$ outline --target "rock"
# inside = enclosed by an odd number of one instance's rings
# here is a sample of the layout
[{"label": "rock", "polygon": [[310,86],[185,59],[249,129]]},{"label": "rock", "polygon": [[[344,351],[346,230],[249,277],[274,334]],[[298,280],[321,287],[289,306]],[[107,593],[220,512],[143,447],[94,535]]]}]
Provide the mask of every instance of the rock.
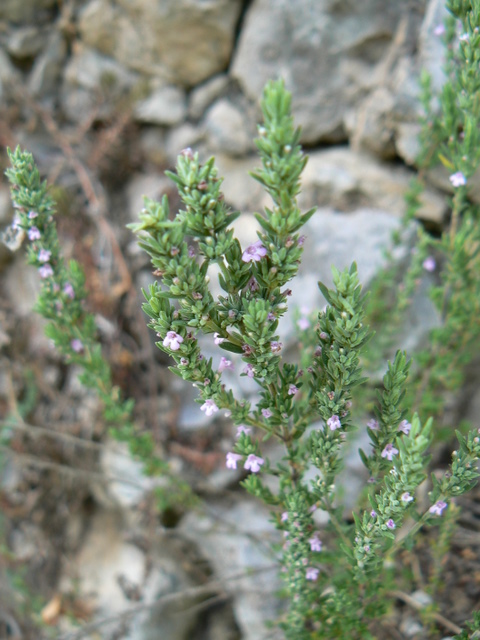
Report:
[{"label": "rock", "polygon": [[[260,211],[264,205],[271,205],[271,201],[261,184],[248,174],[261,166],[261,160],[256,156],[250,156],[246,158],[236,158],[220,153],[216,155],[216,164],[219,170],[219,175],[223,176],[222,190],[224,193],[226,202],[236,210],[245,211]],[[237,223],[236,228],[242,226]]]},{"label": "rock", "polygon": [[[401,167],[387,167],[372,157],[364,153],[355,152],[344,146],[312,153],[302,175],[302,191],[299,197],[299,204],[303,210],[315,206],[330,206],[343,211],[355,210],[360,206],[366,206],[390,212],[393,216],[403,216],[405,209],[404,197],[413,174]],[[442,224],[446,210],[446,201],[433,191],[428,189],[422,195],[422,206],[418,214],[419,218]]]},{"label": "rock", "polygon": [[178,124],[185,118],[187,110],[186,99],[184,92],[177,87],[169,85],[164,85],[154,90],[152,94],[147,98],[138,103],[135,109],[135,118],[140,122],[151,124],[170,126]]},{"label": "rock", "polygon": [[15,58],[20,59],[30,58],[35,56],[42,50],[46,43],[48,33],[35,26],[24,26],[13,30],[8,34],[7,49],[10,55]]},{"label": "rock", "polygon": [[[264,640],[266,632],[266,623],[278,616],[282,604],[277,597],[277,592],[281,585],[278,575],[278,567],[270,545],[274,541],[279,542],[280,536],[269,520],[269,512],[260,502],[246,498],[232,505],[232,498],[227,501],[217,501],[208,505],[208,509],[200,513],[189,512],[183,519],[180,525],[180,530],[184,537],[195,543],[214,569],[214,573],[220,580],[224,580],[225,589],[231,596],[236,620],[242,632],[242,640]],[[233,581],[228,578],[244,574],[242,578]],[[272,639],[283,636],[271,635]],[[249,570],[253,571],[249,577]]]},{"label": "rock", "polygon": [[30,92],[34,95],[38,96],[53,95],[57,92],[65,59],[67,54],[67,45],[65,40],[59,32],[54,31],[51,35],[44,51],[35,60],[28,82]]},{"label": "rock", "polygon": [[13,65],[7,53],[0,47],[0,103],[5,95],[8,85],[13,84],[18,81],[20,75]]},{"label": "rock", "polygon": [[3,0],[0,4],[0,20],[7,20],[16,23],[26,23],[39,20],[45,16],[49,16],[49,10],[55,6],[57,0]]},{"label": "rock", "polygon": [[350,130],[352,147],[357,150],[366,150],[384,159],[390,159],[395,157],[396,148],[394,143],[392,121],[392,111],[395,104],[395,96],[385,87],[380,86],[376,89],[365,99],[360,108],[351,111],[346,118],[346,126]]},{"label": "rock", "polygon": [[143,0],[135,2],[113,4],[106,0],[92,0],[86,4],[79,17],[79,29],[82,39],[86,44],[115,59],[128,68],[149,76],[156,76],[174,84],[193,86],[222,71],[227,67],[233,46],[235,28],[242,6],[241,0],[211,0],[199,3],[194,0],[165,0],[160,3],[155,0]]},{"label": "rock", "polygon": [[370,0],[360,3],[320,0],[314,3],[309,0],[256,0],[248,10],[232,66],[232,74],[250,98],[258,100],[266,81],[279,76],[285,78],[287,88],[293,92],[293,111],[296,123],[302,126],[302,141],[310,144],[321,141],[336,142],[345,140],[344,118],[349,108],[358,101],[359,92],[371,84],[372,72],[377,62],[382,59],[404,9],[401,3],[385,3],[380,0]]},{"label": "rock", "polygon": [[240,156],[246,154],[252,147],[252,138],[248,131],[245,118],[241,111],[234,105],[226,99],[221,99],[212,106],[207,112],[205,116],[205,127],[208,141],[211,147],[217,151],[221,151],[234,156]]},{"label": "rock", "polygon": [[141,131],[138,142],[142,154],[147,162],[152,164],[157,167],[163,168],[168,164],[168,160],[165,145],[165,131],[159,127],[151,126],[144,126]]},{"label": "rock", "polygon": [[196,86],[192,91],[190,95],[189,112],[190,117],[194,119],[200,119],[203,115],[206,109],[224,92],[228,85],[229,79],[227,75],[224,74],[215,76],[199,86]]},{"label": "rock", "polygon": [[134,175],[127,186],[126,194],[128,205],[129,219],[137,223],[139,214],[143,207],[143,197],[145,196],[158,201],[161,201],[163,194],[171,187],[171,183],[170,179],[156,172]]},{"label": "rock", "polygon": [[80,46],[75,48],[75,52],[65,68],[63,85],[61,91],[62,106],[69,117],[74,121],[83,120],[91,109],[98,105],[101,96],[108,94],[108,100],[102,101],[102,116],[111,115],[115,108],[115,101],[132,89],[137,81],[137,76],[127,71],[113,59],[106,57],[91,49]]},{"label": "rock", "polygon": [[414,165],[420,151],[421,147],[419,139],[419,135],[421,130],[421,125],[413,123],[399,123],[396,128],[395,147],[397,154],[409,165]]}]

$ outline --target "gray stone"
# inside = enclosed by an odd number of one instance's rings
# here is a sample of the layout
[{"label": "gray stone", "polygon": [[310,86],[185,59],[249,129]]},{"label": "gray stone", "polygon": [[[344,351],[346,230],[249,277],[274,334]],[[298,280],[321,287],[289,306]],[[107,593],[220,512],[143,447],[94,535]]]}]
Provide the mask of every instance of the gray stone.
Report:
[{"label": "gray stone", "polygon": [[159,77],[171,83],[187,86],[193,86],[222,71],[227,67],[233,46],[235,26],[242,6],[241,0],[209,0],[203,3],[192,0],[141,0],[134,2],[111,3],[107,0],[90,0],[79,15],[79,29],[83,42],[114,58],[127,67],[146,75]]},{"label": "gray stone", "polygon": [[158,167],[162,168],[166,166],[168,162],[166,147],[166,139],[165,132],[162,128],[153,126],[147,126],[142,128],[138,142],[142,154],[146,161]]},{"label": "gray stone", "polygon": [[205,126],[208,142],[214,151],[221,151],[227,154],[235,156],[241,156],[247,153],[253,146],[251,137],[247,129],[247,123],[243,114],[236,106],[226,99],[221,99],[209,108],[205,116]]},{"label": "gray stone", "polygon": [[189,111],[190,117],[194,119],[200,119],[206,110],[224,91],[228,85],[229,80],[227,75],[224,74],[215,76],[204,83],[194,88],[190,94]]},{"label": "gray stone", "polygon": [[186,116],[187,109],[185,93],[177,87],[169,85],[164,85],[154,90],[149,97],[137,104],[135,111],[135,118],[140,122],[151,124],[170,126],[180,123]]},{"label": "gray stone", "polygon": [[170,180],[165,176],[160,175],[155,172],[150,173],[134,175],[127,186],[126,193],[129,217],[133,222],[137,222],[139,214],[143,207],[143,196],[156,200],[160,202],[163,195],[172,184]]},{"label": "gray stone", "polygon": [[[256,156],[251,156],[244,158],[235,158],[218,152],[215,156],[219,174],[224,177],[222,188],[227,203],[231,205],[234,209],[242,211],[260,211],[262,206],[271,204],[271,200],[261,185],[248,174],[261,166],[261,160]],[[237,223],[236,227],[240,227]]]},{"label": "gray stone", "polygon": [[346,139],[343,124],[345,114],[358,100],[359,92],[371,82],[372,71],[384,55],[404,8],[401,3],[386,3],[381,0],[369,0],[361,3],[318,0],[314,3],[309,0],[256,0],[248,11],[232,66],[232,74],[239,82],[249,97],[257,101],[266,81],[272,78],[283,77],[287,86],[293,93],[293,110],[296,123],[302,126],[302,141],[312,143],[323,140],[333,142]]},{"label": "gray stone", "polygon": [[43,11],[53,8],[57,0],[2,0],[0,3],[0,19],[10,21],[14,23],[23,23],[30,22],[43,16]]},{"label": "gray stone", "polygon": [[62,35],[55,30],[50,37],[47,46],[40,56],[36,58],[28,81],[30,92],[35,95],[42,96],[55,94],[58,89],[64,62],[67,54],[67,45]]},{"label": "gray stone", "polygon": [[46,31],[34,26],[24,26],[13,30],[8,34],[7,49],[11,56],[20,59],[29,58],[38,54],[45,45],[48,35]]},{"label": "gray stone", "polygon": [[7,53],[0,47],[0,101],[2,100],[7,90],[8,86],[19,80],[20,76],[19,72],[15,68],[12,63]]}]

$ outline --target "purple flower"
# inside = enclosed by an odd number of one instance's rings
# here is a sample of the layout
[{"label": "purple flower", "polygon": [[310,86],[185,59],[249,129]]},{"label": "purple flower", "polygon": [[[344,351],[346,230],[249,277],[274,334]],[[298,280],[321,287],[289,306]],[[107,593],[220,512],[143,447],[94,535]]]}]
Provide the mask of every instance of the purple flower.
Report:
[{"label": "purple flower", "polygon": [[49,261],[51,256],[51,251],[49,251],[45,249],[41,249],[38,255],[38,258],[39,262],[45,263]]},{"label": "purple flower", "polygon": [[268,419],[268,418],[272,417],[273,414],[272,411],[268,408],[264,409],[262,409],[261,412],[264,418]]},{"label": "purple flower", "polygon": [[180,150],[180,155],[181,155],[189,159],[194,159],[194,155],[192,150],[189,146],[181,151]]},{"label": "purple flower", "polygon": [[71,299],[74,299],[75,297],[75,293],[72,285],[68,282],[64,285],[63,290],[64,294]]},{"label": "purple flower", "polygon": [[72,350],[78,353],[80,353],[83,349],[83,344],[81,340],[76,338],[77,339],[73,339],[70,343]]},{"label": "purple flower", "polygon": [[264,463],[264,459],[253,454],[250,454],[244,464],[244,468],[253,472],[253,473],[257,473],[261,467]]},{"label": "purple flower", "polygon": [[311,551],[320,552],[322,549],[322,542],[319,538],[317,533],[315,533],[308,541],[310,545]]},{"label": "purple flower", "polygon": [[218,372],[220,373],[227,369],[232,370],[234,369],[234,365],[233,365],[232,361],[229,360],[222,356],[219,363]]},{"label": "purple flower", "polygon": [[31,219],[36,219],[34,218],[38,217],[38,213],[34,211],[30,211],[28,214],[28,218]]},{"label": "purple flower", "polygon": [[373,510],[370,512],[370,516],[373,518],[376,518],[377,514],[375,510]]},{"label": "purple flower", "polygon": [[303,317],[298,320],[297,325],[298,326],[300,330],[304,331],[308,329],[311,325],[309,320],[305,317]]},{"label": "purple flower", "polygon": [[316,581],[318,578],[319,573],[319,569],[310,567],[306,569],[306,578],[307,580]]},{"label": "purple flower", "polygon": [[209,417],[219,410],[218,406],[215,404],[214,400],[210,399],[207,399],[200,409],[205,412],[205,415]]},{"label": "purple flower", "polygon": [[247,436],[250,432],[251,434],[251,428],[249,428],[243,425],[239,425],[238,427],[237,425],[236,438],[239,438],[242,433],[246,434]]},{"label": "purple flower", "polygon": [[242,372],[243,373],[248,377],[251,378],[255,377],[254,376],[254,368],[252,364],[247,364],[244,368]]},{"label": "purple flower", "polygon": [[433,272],[434,271],[436,267],[436,263],[435,259],[431,256],[428,256],[424,261],[422,266],[425,270],[429,272]]},{"label": "purple flower", "polygon": [[341,423],[339,418],[338,415],[333,415],[327,420],[327,424],[330,429],[330,430],[334,431],[337,429],[341,428]]},{"label": "purple flower", "polygon": [[411,424],[406,420],[402,420],[399,425],[398,427],[398,431],[402,431],[405,435],[408,435],[410,431],[411,427]]},{"label": "purple flower", "polygon": [[288,391],[288,395],[295,395],[299,391],[297,387],[295,385],[291,384],[290,383]]},{"label": "purple flower", "polygon": [[44,263],[38,270],[40,277],[44,279],[52,276],[53,274],[53,270],[50,264],[48,263]]},{"label": "purple flower", "polygon": [[226,467],[230,469],[237,469],[237,465],[238,461],[242,459],[241,455],[235,453],[229,452],[226,456]]},{"label": "purple flower", "polygon": [[394,455],[398,454],[398,449],[397,449],[392,445],[394,444],[387,444],[381,454],[381,458],[386,458],[390,461],[392,461]]},{"label": "purple flower", "polygon": [[367,427],[368,427],[372,430],[378,430],[379,428],[379,424],[378,420],[374,419],[372,419],[367,422]]},{"label": "purple flower", "polygon": [[448,506],[446,502],[439,500],[433,505],[429,508],[429,512],[436,515],[440,516],[442,515],[442,511]]},{"label": "purple flower", "polygon": [[218,333],[214,333],[214,344],[217,345],[218,345],[224,342],[225,339],[220,337],[220,334]]},{"label": "purple flower", "polygon": [[178,334],[174,331],[168,331],[163,341],[163,347],[169,348],[173,351],[177,351],[180,347],[184,340],[182,336]]},{"label": "purple flower", "polygon": [[449,179],[450,181],[454,187],[458,187],[466,185],[467,181],[467,180],[463,173],[461,172],[457,172],[453,174],[452,174]]},{"label": "purple flower", "polygon": [[280,352],[283,346],[283,343],[276,341],[272,341],[270,344],[271,350],[273,353],[277,353]]},{"label": "purple flower", "polygon": [[298,240],[298,246],[303,246],[306,238],[304,235],[301,235]]},{"label": "purple flower", "polygon": [[391,529],[392,530],[396,528],[396,525],[393,519],[389,519],[386,523],[387,528]]},{"label": "purple flower", "polygon": [[405,503],[408,503],[414,500],[414,499],[410,494],[409,492],[404,492],[401,496],[401,501]]},{"label": "purple flower", "polygon": [[264,246],[260,240],[255,243],[251,245],[243,252],[242,257],[242,261],[247,262],[255,261],[259,261],[267,255],[267,250]]},{"label": "purple flower", "polygon": [[445,26],[442,24],[438,24],[433,31],[433,34],[436,36],[440,36],[444,34],[445,32]]},{"label": "purple flower", "polygon": [[30,241],[32,241],[37,240],[41,238],[41,234],[39,230],[36,226],[32,226],[28,231],[28,237]]},{"label": "purple flower", "polygon": [[287,513],[286,511],[282,513],[281,517],[281,521],[284,522],[288,521],[288,511]]}]

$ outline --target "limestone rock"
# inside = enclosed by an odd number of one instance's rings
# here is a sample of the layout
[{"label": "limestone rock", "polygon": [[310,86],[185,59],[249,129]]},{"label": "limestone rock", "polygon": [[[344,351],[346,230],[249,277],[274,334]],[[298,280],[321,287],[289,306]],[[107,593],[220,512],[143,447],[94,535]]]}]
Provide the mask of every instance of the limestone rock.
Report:
[{"label": "limestone rock", "polygon": [[215,76],[199,86],[195,87],[190,94],[190,99],[189,114],[193,119],[197,119],[201,118],[205,111],[222,93],[228,85],[228,75],[222,74],[221,75]]},{"label": "limestone rock", "polygon": [[67,54],[67,46],[65,40],[59,32],[54,31],[51,35],[44,51],[35,60],[28,82],[31,93],[38,96],[52,95],[57,91],[64,61]]},{"label": "limestone rock", "polygon": [[333,142],[346,139],[342,121],[349,108],[356,102],[363,87],[371,83],[372,70],[384,54],[403,10],[402,3],[386,3],[380,0],[369,0],[361,3],[332,0],[282,0],[256,0],[248,11],[232,67],[232,74],[239,82],[249,97],[257,101],[266,80],[280,76],[285,78],[287,87],[294,93],[293,110],[296,123],[302,126],[302,141],[312,143],[323,140]]},{"label": "limestone rock", "polygon": [[7,50],[12,57],[19,59],[23,59],[32,57],[38,54],[45,45],[48,35],[46,31],[34,26],[22,26],[9,32],[7,43]]},{"label": "limestone rock", "polygon": [[2,0],[0,3],[0,20],[7,20],[16,23],[23,23],[35,21],[41,18],[45,15],[45,11],[53,8],[57,0]]},{"label": "limestone rock", "polygon": [[91,47],[114,58],[128,68],[146,75],[157,76],[174,84],[193,86],[224,70],[228,64],[233,45],[235,27],[242,5],[241,0],[210,0],[203,2],[192,0],[137,0],[133,2],[112,3],[108,0],[91,0],[84,8],[79,19],[79,28],[82,40]]},{"label": "limestone rock", "polygon": [[239,156],[246,154],[249,149],[252,148],[252,141],[247,128],[247,124],[244,115],[236,106],[226,99],[222,99],[217,102],[207,111],[205,119],[205,127],[210,145],[214,150],[222,151],[230,155]]},{"label": "limestone rock", "polygon": [[179,124],[185,117],[187,112],[186,99],[184,92],[177,87],[170,85],[164,85],[154,90],[149,97],[142,101],[136,106],[135,113],[135,118],[140,122],[168,126]]}]

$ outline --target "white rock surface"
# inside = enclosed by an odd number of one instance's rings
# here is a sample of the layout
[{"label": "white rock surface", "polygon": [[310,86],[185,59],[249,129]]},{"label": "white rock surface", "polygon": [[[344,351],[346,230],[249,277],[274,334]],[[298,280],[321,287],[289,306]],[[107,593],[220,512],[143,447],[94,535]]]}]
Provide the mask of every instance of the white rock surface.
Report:
[{"label": "white rock surface", "polygon": [[183,120],[187,112],[186,98],[184,92],[180,88],[170,85],[164,85],[154,90],[149,97],[137,104],[135,111],[135,117],[140,122],[168,126],[177,125]]}]

